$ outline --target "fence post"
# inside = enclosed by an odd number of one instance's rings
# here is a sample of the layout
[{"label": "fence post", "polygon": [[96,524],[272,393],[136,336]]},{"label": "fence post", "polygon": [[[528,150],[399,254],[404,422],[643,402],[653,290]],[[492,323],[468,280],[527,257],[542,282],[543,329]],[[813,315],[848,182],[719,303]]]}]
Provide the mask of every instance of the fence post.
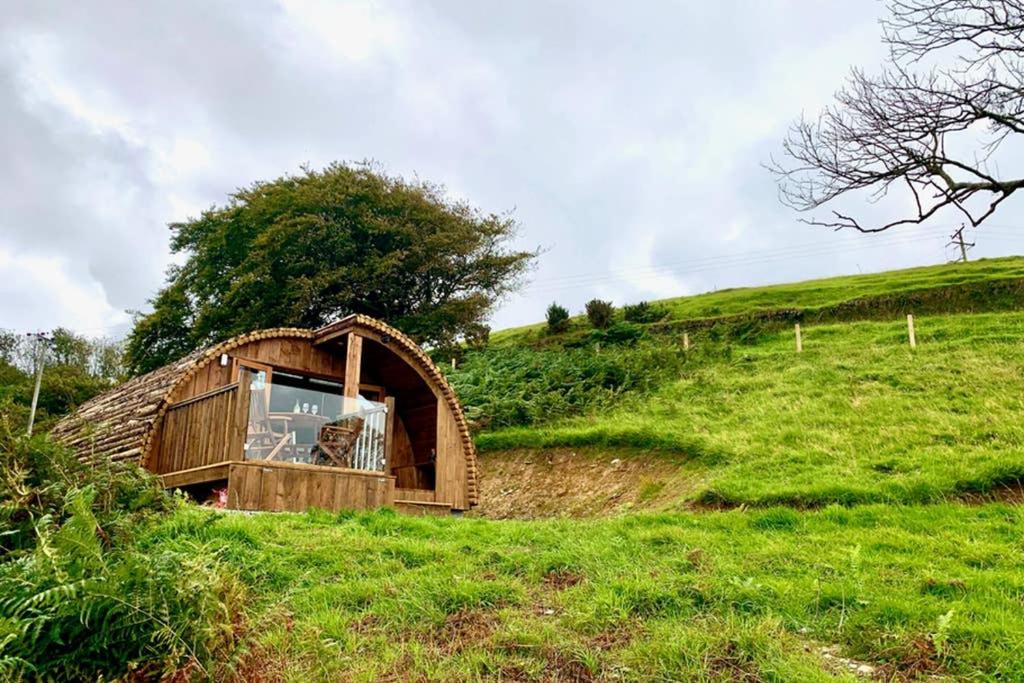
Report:
[{"label": "fence post", "polygon": [[456,370],[457,363],[455,358],[454,355],[451,359],[451,368],[452,370]]},{"label": "fence post", "polygon": [[684,331],[683,336],[683,344],[684,350],[689,350],[690,346],[690,342],[688,333]]},{"label": "fence post", "polygon": [[916,339],[914,326],[913,315],[908,313],[907,319],[909,342],[911,349],[916,348]]},{"label": "fence post", "polygon": [[801,328],[799,323],[795,323],[795,332],[796,352],[801,353],[803,349],[802,345],[802,341]]}]

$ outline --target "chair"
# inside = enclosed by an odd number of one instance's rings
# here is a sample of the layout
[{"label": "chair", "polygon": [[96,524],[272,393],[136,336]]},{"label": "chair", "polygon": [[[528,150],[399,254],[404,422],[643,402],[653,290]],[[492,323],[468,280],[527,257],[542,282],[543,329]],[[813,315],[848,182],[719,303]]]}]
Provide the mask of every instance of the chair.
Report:
[{"label": "chair", "polygon": [[[250,403],[248,437],[245,448],[248,457],[255,459],[272,460],[289,448],[295,455],[294,433],[288,429],[289,423],[288,418],[282,417],[271,418],[268,411],[267,389],[253,391],[250,396]],[[281,423],[281,429],[275,429],[274,421]]]},{"label": "chair", "polygon": [[363,429],[365,421],[361,416],[352,418],[345,418],[323,426],[320,431],[317,445],[314,449],[313,462],[316,465],[321,456],[326,456],[334,466],[348,468],[352,466],[351,456],[355,445]]}]

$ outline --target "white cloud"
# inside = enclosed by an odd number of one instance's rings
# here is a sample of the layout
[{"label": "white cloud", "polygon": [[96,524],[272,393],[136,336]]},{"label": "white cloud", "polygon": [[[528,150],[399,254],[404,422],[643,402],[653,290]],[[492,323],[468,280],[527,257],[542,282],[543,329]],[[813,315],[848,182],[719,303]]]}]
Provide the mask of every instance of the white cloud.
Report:
[{"label": "white cloud", "polygon": [[[241,185],[337,160],[375,159],[389,171],[446,184],[452,195],[492,212],[514,210],[522,225],[520,247],[547,247],[529,290],[507,302],[493,318],[497,326],[535,321],[554,297],[576,310],[595,295],[623,302],[722,287],[935,261],[942,245],[844,251],[832,234],[801,225],[777,200],[772,180],[760,165],[775,150],[787,121],[826,102],[851,64],[873,65],[881,56],[875,4],[729,0],[713,3],[517,3],[297,0],[149,3],[102,0],[96,3],[22,3],[0,14],[0,200],[0,279],[12,297],[0,299],[0,326],[124,325],[124,308],[141,308],[159,286],[169,261],[167,224],[197,214]],[[773,251],[807,243],[838,247],[816,258],[728,259],[730,255]],[[1013,224],[1022,214],[1009,201],[1002,221]],[[1024,246],[1003,240],[995,251]]]},{"label": "white cloud", "polygon": [[0,248],[0,300],[5,302],[0,327],[24,330],[45,330],[64,325],[97,336],[124,331],[129,319],[127,314],[112,307],[106,299],[103,289],[96,282],[85,284],[70,276],[74,269],[65,259],[51,256],[44,257],[12,253]]}]

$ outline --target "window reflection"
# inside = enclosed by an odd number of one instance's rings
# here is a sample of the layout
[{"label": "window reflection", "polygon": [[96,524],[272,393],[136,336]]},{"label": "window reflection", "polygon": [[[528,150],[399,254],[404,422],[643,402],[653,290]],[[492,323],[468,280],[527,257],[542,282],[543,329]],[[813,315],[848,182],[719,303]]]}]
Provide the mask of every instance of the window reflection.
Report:
[{"label": "window reflection", "polygon": [[350,398],[343,397],[343,385],[339,382],[274,370],[267,381],[268,373],[261,370],[251,373],[249,419],[245,451],[245,459],[301,463],[379,471],[384,471],[386,416],[385,404],[362,397]]}]

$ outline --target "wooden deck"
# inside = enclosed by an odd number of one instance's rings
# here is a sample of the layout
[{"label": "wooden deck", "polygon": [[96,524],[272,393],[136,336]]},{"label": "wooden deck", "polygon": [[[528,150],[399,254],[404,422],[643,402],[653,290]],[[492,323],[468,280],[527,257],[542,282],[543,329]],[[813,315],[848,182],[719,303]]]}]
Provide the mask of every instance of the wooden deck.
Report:
[{"label": "wooden deck", "polygon": [[288,511],[302,511],[312,507],[333,511],[345,509],[369,509],[392,505],[394,501],[395,478],[384,473],[285,463],[246,462],[231,462],[228,469],[228,508],[243,510]]},{"label": "wooden deck", "polygon": [[228,490],[228,508],[242,510],[285,511],[302,511],[312,507],[333,511],[345,509],[368,509],[395,505],[395,477],[378,472],[280,462],[248,461],[232,461],[213,464],[163,475],[159,478],[167,489],[226,482]]}]

